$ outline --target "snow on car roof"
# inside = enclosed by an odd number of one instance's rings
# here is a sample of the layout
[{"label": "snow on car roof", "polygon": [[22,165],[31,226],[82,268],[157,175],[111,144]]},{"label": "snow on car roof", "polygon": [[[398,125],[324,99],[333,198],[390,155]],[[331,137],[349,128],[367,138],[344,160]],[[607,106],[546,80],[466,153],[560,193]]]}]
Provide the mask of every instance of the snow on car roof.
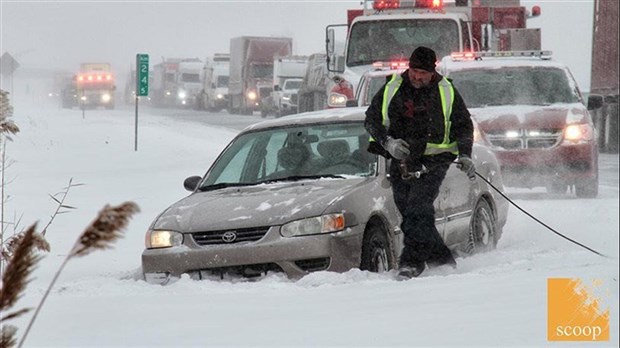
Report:
[{"label": "snow on car roof", "polygon": [[325,123],[343,121],[363,121],[365,117],[365,112],[368,107],[349,107],[345,108],[337,108],[314,111],[291,115],[275,119],[263,121],[249,126],[244,129],[243,132],[260,129],[275,127],[295,125],[309,124],[325,122]]}]

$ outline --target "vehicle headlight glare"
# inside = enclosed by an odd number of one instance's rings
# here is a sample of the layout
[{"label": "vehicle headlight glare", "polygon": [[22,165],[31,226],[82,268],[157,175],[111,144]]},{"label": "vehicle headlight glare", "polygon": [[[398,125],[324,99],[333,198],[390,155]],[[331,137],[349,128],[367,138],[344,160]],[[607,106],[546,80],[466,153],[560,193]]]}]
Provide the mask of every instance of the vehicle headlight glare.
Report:
[{"label": "vehicle headlight glare", "polygon": [[223,99],[223,94],[217,94],[216,98],[217,96],[217,99]]},{"label": "vehicle headlight glare", "polygon": [[106,102],[106,103],[110,101],[111,99],[111,95],[106,93],[107,94],[103,94],[101,97],[102,102]]},{"label": "vehicle headlight glare", "polygon": [[178,98],[181,99],[185,99],[187,95],[185,91],[183,90],[179,90],[178,93]]},{"label": "vehicle headlight glare", "polygon": [[255,100],[257,97],[257,95],[255,91],[249,91],[247,94],[248,99],[253,100]]},{"label": "vehicle headlight glare", "polygon": [[146,235],[146,241],[145,239],[146,248],[150,249],[159,248],[164,248],[176,246],[180,246],[183,241],[183,236],[180,232],[165,230],[149,230]]},{"label": "vehicle headlight glare", "polygon": [[330,214],[317,217],[308,218],[291,222],[282,226],[281,231],[281,235],[284,237],[290,237],[335,232],[343,230],[345,226],[345,221],[344,216],[341,212],[336,214]]},{"label": "vehicle headlight glare", "polygon": [[572,142],[581,141],[589,141],[593,139],[593,131],[589,124],[571,124],[566,127],[564,131],[564,139]]}]

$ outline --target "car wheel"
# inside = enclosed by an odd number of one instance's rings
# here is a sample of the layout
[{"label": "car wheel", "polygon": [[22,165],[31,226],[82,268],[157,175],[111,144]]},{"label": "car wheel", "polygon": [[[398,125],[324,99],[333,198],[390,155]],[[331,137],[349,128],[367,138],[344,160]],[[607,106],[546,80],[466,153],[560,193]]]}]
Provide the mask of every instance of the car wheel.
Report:
[{"label": "car wheel", "polygon": [[598,178],[593,178],[595,179],[590,179],[575,183],[575,192],[577,197],[582,198],[596,198],[598,194],[598,187],[599,185]]},{"label": "car wheel", "polygon": [[376,225],[369,225],[365,233],[362,248],[362,259],[360,269],[380,273],[389,271],[392,260],[392,253],[390,252],[389,243],[386,235],[382,228]]},{"label": "car wheel", "polygon": [[491,250],[495,248],[498,240],[498,232],[494,214],[490,205],[486,199],[480,199],[476,205],[471,221],[467,251],[470,254],[487,251]]}]

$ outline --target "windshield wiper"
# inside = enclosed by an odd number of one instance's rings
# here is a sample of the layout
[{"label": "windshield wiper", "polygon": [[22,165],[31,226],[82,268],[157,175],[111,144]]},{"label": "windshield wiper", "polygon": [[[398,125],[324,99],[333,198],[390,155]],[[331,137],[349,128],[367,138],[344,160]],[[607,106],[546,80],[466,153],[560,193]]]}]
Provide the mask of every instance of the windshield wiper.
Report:
[{"label": "windshield wiper", "polygon": [[199,187],[199,191],[207,191],[216,190],[224,188],[232,187],[247,186],[256,185],[256,183],[231,183],[223,182],[225,183],[221,183],[210,185]]},{"label": "windshield wiper", "polygon": [[259,182],[260,183],[268,183],[284,181],[291,181],[308,180],[326,178],[333,178],[344,179],[345,177],[340,175],[328,174],[322,174],[320,175],[300,175],[290,176],[279,178],[270,179]]}]

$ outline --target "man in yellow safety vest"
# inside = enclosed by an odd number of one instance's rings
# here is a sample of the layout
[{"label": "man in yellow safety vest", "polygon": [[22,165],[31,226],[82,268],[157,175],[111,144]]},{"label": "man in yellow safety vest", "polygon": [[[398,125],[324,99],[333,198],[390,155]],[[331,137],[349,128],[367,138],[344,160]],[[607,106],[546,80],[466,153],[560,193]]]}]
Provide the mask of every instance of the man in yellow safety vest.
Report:
[{"label": "man in yellow safety vest", "polygon": [[473,126],[469,112],[461,96],[449,80],[435,71],[437,56],[431,48],[419,47],[412,52],[409,63],[409,69],[400,74],[393,74],[374,97],[366,112],[365,126],[372,139],[368,151],[393,159],[390,166],[390,179],[395,203],[403,218],[401,228],[404,234],[404,245],[399,262],[399,276],[405,279],[418,276],[426,267],[447,264],[456,267],[456,262],[435,227],[435,213],[433,203],[438,195],[440,186],[451,163],[456,159],[461,169],[471,180],[475,179],[475,169],[471,157],[473,141]]}]

